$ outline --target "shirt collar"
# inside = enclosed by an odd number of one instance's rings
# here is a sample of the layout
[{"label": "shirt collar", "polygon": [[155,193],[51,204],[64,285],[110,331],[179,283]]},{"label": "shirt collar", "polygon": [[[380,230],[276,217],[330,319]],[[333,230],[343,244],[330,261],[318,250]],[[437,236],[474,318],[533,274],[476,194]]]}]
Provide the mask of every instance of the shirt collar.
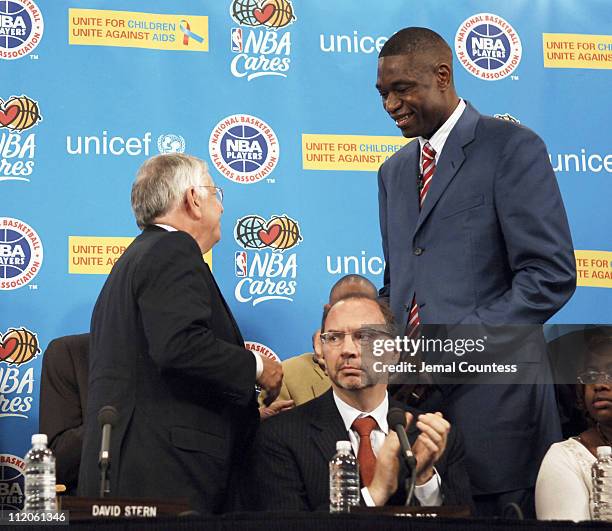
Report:
[{"label": "shirt collar", "polygon": [[333,397],[337,408],[342,418],[347,431],[351,430],[352,424],[357,418],[369,416],[373,417],[376,421],[380,430],[387,434],[388,430],[387,416],[389,405],[388,398],[388,394],[386,394],[383,400],[375,409],[370,412],[363,412],[353,407],[345,402],[333,391]]},{"label": "shirt collar", "polygon": [[169,225],[159,223],[153,224],[170,232],[177,231],[177,229]]},{"label": "shirt collar", "polygon": [[447,139],[450,133],[460,118],[466,107],[466,102],[462,99],[460,99],[459,103],[447,120],[435,133],[429,140],[422,137],[418,137],[421,151],[425,143],[429,142],[429,143],[436,153],[436,161],[438,160]]}]

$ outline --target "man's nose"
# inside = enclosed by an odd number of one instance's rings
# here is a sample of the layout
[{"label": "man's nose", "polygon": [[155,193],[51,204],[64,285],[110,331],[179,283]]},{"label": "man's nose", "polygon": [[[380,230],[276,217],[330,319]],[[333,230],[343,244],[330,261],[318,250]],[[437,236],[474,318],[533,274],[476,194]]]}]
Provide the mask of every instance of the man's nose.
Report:
[{"label": "man's nose", "polygon": [[389,113],[395,112],[401,105],[401,101],[395,96],[393,92],[390,92],[387,97],[384,103],[385,110]]},{"label": "man's nose", "polygon": [[359,355],[359,351],[351,334],[347,333],[344,337],[342,348],[342,355],[345,357],[355,357]]}]

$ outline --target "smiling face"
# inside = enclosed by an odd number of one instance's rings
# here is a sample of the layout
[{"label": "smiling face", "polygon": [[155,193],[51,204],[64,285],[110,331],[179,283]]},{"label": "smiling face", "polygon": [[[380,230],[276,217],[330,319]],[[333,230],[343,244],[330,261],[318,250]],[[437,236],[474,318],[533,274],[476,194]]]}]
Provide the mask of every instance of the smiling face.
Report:
[{"label": "smiling face", "polygon": [[330,310],[325,321],[325,332],[343,332],[347,333],[339,345],[333,346],[326,343],[323,344],[323,355],[327,372],[334,388],[353,390],[362,389],[371,385],[370,378],[362,368],[361,346],[356,345],[350,333],[369,325],[385,325],[385,319],[375,300],[359,299],[348,299],[337,302]]},{"label": "smiling face", "polygon": [[429,139],[448,118],[452,113],[457,104],[457,98],[452,83],[452,71],[450,65],[436,60],[432,54],[419,54],[413,53],[405,55],[392,55],[379,58],[378,65],[378,73],[376,86],[381,96],[384,108],[402,131],[403,136],[410,138],[421,136]]}]

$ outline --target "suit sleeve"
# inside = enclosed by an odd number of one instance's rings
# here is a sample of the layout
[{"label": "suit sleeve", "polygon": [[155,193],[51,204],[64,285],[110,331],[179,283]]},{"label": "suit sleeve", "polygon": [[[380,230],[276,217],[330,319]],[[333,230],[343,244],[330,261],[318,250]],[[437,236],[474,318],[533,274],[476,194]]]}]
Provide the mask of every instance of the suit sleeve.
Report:
[{"label": "suit sleeve", "polygon": [[83,414],[74,366],[66,343],[61,340],[53,340],[48,346],[43,359],[40,393],[40,416],[39,423],[40,433],[47,434],[50,447],[56,456],[57,478],[58,483],[65,484],[68,490],[74,488],[77,484],[83,439]]},{"label": "suit sleeve", "polygon": [[379,291],[379,297],[389,300],[390,294],[390,278],[388,254],[387,220],[387,196],[385,187],[382,176],[383,166],[380,167],[378,173],[378,192],[379,214],[379,223],[381,234],[383,254],[385,263],[383,282],[383,286]]},{"label": "suit sleeve", "polygon": [[211,327],[213,286],[207,285],[204,264],[198,246],[187,233],[174,232],[166,235],[143,257],[142,266],[136,276],[135,285],[136,297],[141,313],[150,355],[161,370],[181,371],[198,380],[204,385],[213,387],[237,405],[246,405],[254,396],[256,364],[253,354],[244,348],[217,337]]},{"label": "suit sleeve", "polygon": [[254,445],[250,485],[251,489],[251,497],[256,501],[256,510],[295,511],[310,511],[306,490],[299,468],[290,448],[285,441],[287,435],[280,436],[276,428],[276,417],[265,421],[259,429]]},{"label": "suit sleeve", "polygon": [[470,485],[470,481],[465,466],[465,455],[462,436],[455,428],[451,428],[449,436],[443,462],[439,462],[436,467],[441,477],[441,486],[443,501],[443,505],[469,505],[474,512],[474,508]]},{"label": "suit sleeve", "polygon": [[544,323],[568,301],[576,288],[576,271],[572,240],[565,210],[554,172],[550,163],[545,145],[539,137],[525,128],[520,128],[508,141],[497,169],[494,186],[495,205],[506,246],[508,263],[513,274],[512,287],[491,303],[478,308],[464,319],[463,324],[475,324],[480,323],[499,324]]}]

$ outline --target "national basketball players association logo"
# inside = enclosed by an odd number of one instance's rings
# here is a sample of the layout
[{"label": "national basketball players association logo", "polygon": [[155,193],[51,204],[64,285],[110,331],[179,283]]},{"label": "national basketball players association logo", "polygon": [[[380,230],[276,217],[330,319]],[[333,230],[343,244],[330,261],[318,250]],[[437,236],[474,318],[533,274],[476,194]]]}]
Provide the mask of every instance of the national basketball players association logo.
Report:
[{"label": "national basketball players association logo", "polygon": [[256,352],[274,361],[279,362],[281,361],[278,355],[271,349],[265,345],[257,342],[249,341],[245,341],[245,348],[253,352]]},{"label": "national basketball players association logo", "polygon": [[276,135],[270,126],[262,120],[253,116],[240,114],[226,117],[215,126],[210,136],[209,143],[209,151],[212,162],[219,172],[232,181],[243,184],[249,184],[257,182],[269,176],[277,165],[279,157],[279,144]]},{"label": "national basketball players association logo", "polygon": [[0,518],[8,518],[7,512],[22,511],[25,499],[24,492],[24,484],[25,462],[21,457],[10,454],[2,453],[0,456]]},{"label": "national basketball players association logo", "polygon": [[40,10],[33,0],[1,0],[0,5],[0,58],[9,60],[18,59],[32,52],[40,42],[44,31],[44,21]]},{"label": "national basketball players association logo", "polygon": [[458,59],[465,69],[473,75],[484,80],[498,80],[507,77],[516,69],[520,62],[522,54],[522,45],[518,34],[506,20],[496,15],[488,13],[480,13],[465,20],[460,26],[455,37],[455,49]]},{"label": "national basketball players association logo", "polygon": [[34,229],[22,221],[12,218],[0,218],[0,290],[11,290],[20,288],[29,283],[39,272],[43,259],[43,248],[41,240]]}]

